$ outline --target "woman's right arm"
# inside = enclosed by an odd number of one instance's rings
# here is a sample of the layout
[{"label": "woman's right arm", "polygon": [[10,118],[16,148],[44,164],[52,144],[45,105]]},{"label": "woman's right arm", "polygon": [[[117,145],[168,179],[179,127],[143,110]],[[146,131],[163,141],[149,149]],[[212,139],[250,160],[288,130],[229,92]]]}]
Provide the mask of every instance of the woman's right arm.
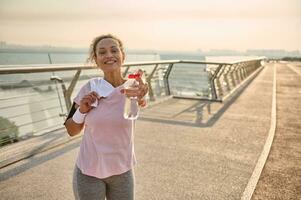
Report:
[{"label": "woman's right arm", "polygon": [[67,119],[64,124],[66,128],[69,135],[72,136],[78,135],[82,130],[84,126],[84,122],[80,123],[76,123],[73,119],[73,116],[76,110],[79,108],[79,112],[83,114],[87,114],[92,108],[91,103],[92,105],[94,101],[95,102],[96,99],[100,99],[99,95],[95,92],[91,92],[83,97],[84,98],[80,101],[80,105],[74,103]]},{"label": "woman's right arm", "polygon": [[[73,121],[72,116],[69,118],[68,118],[64,124],[67,130],[67,132],[70,136],[74,136],[80,133],[82,130],[84,126],[84,123],[79,124]],[[74,106],[76,110],[79,106],[76,104],[74,104]]]}]

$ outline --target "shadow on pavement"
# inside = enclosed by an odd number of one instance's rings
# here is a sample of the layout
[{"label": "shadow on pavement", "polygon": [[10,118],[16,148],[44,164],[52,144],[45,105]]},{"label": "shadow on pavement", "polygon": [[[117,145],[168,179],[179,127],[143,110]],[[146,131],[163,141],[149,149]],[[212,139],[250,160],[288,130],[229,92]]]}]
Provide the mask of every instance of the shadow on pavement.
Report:
[{"label": "shadow on pavement", "polygon": [[[174,125],[178,125],[194,127],[210,127],[214,125],[224,113],[237,99],[253,81],[258,75],[262,70],[261,71],[245,83],[240,87],[229,97],[222,103],[215,102],[207,100],[188,100],[191,101],[197,101],[194,104],[174,113],[171,113],[167,116],[160,117],[156,116],[156,111],[160,111],[164,109],[162,106],[164,106],[163,104],[159,104],[152,108],[152,113],[146,116],[142,115],[138,120],[151,122],[164,123]],[[177,117],[184,114],[189,115],[193,120],[177,119]],[[166,101],[167,105],[173,99]],[[219,108],[214,111],[213,107],[217,107]]]},{"label": "shadow on pavement", "polygon": [[15,176],[24,172],[29,169],[37,166],[64,154],[78,147],[79,147],[80,141],[79,139],[78,141],[72,142],[68,144],[68,143],[61,147],[64,147],[62,148],[58,148],[54,151],[44,152],[44,155],[41,156],[41,154],[39,155],[30,157],[25,160],[27,162],[20,165],[12,168],[3,173],[0,173],[0,181],[4,181],[9,179]]}]

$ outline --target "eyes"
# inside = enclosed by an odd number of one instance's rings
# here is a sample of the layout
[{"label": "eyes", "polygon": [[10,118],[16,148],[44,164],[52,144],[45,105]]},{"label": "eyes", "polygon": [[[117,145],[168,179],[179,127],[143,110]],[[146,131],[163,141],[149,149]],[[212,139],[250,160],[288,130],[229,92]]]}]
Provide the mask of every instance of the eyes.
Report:
[{"label": "eyes", "polygon": [[[118,48],[114,47],[112,48],[108,51],[112,54],[119,54],[120,52],[120,50]],[[100,49],[99,51],[98,49],[97,55],[103,56],[104,55],[108,52],[107,51],[106,49]]]}]

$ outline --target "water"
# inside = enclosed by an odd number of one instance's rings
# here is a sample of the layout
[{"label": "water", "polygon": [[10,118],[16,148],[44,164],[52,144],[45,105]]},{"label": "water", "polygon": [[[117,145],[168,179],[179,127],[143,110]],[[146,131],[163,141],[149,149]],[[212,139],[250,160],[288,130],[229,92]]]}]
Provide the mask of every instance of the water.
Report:
[{"label": "water", "polygon": [[[0,50],[0,68],[2,64],[3,65],[17,65],[40,64],[56,64],[79,63],[86,63],[88,58],[88,53],[86,52],[54,52],[50,53],[28,52],[1,52]],[[125,62],[137,61],[144,61],[159,60],[160,56],[157,54],[127,54],[125,60]]]},{"label": "water", "polygon": [[[135,120],[138,118],[139,112],[139,108],[137,100],[137,97],[129,97],[125,99],[124,112],[124,118],[127,119],[131,120]],[[126,89],[130,89],[134,90],[137,89],[139,83],[134,79],[136,78],[130,78],[129,81],[128,79],[124,85],[125,90]]]},{"label": "water", "polygon": [[138,118],[139,112],[139,107],[137,102],[137,98],[133,97],[129,97],[131,98],[126,98],[125,102],[124,113],[124,118],[130,120],[136,120]]}]

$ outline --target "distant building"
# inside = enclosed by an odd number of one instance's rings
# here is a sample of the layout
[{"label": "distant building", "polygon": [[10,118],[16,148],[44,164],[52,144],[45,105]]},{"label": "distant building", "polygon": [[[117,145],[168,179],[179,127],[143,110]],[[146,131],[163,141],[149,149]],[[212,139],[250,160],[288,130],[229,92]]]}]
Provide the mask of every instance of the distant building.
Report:
[{"label": "distant building", "polygon": [[0,48],[2,48],[6,47],[6,42],[4,41],[0,41]]},{"label": "distant building", "polygon": [[206,55],[211,56],[237,56],[245,54],[242,52],[237,51],[229,49],[213,49],[208,52],[206,52]]},{"label": "distant building", "polygon": [[205,60],[205,56],[202,53],[198,52],[175,52],[171,51],[169,52],[159,52],[160,58],[162,60]]},{"label": "distant building", "polygon": [[248,55],[263,56],[274,59],[277,59],[285,57],[301,57],[301,53],[300,52],[296,50],[297,51],[287,51],[280,49],[277,50],[273,49],[249,49],[251,50],[247,50],[246,52]]}]

